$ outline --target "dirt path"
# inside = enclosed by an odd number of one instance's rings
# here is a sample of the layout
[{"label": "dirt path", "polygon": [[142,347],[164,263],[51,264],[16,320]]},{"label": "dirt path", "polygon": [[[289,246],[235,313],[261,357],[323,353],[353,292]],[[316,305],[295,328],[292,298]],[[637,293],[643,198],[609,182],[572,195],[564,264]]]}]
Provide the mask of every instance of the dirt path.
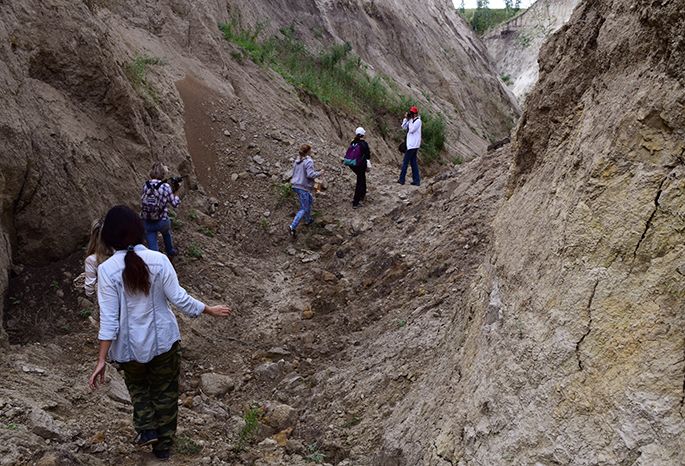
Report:
[{"label": "dirt path", "polygon": [[[300,465],[312,461],[360,465],[377,465],[385,431],[401,420],[389,420],[430,363],[434,349],[455,320],[466,285],[486,250],[489,220],[501,193],[506,164],[487,157],[482,168],[451,173],[438,185],[425,178],[422,188],[396,184],[397,168],[375,164],[368,177],[369,190],[364,208],[351,209],[355,175],[339,163],[345,148],[328,141],[310,141],[306,135],[272,125],[236,104],[229,110],[222,99],[191,77],[177,84],[186,104],[186,136],[203,190],[186,193],[174,221],[175,243],[182,254],[174,261],[181,281],[191,294],[209,303],[227,302],[235,311],[228,320],[179,318],[184,342],[178,448],[171,464],[231,464]],[[122,380],[115,370],[109,370],[112,384],[93,394],[84,384],[97,354],[96,307],[74,290],[71,281],[81,270],[79,255],[49,270],[27,270],[12,288],[17,312],[8,313],[17,345],[1,363],[5,380],[0,391],[0,464],[31,463],[45,458],[44,464],[149,464],[152,455],[137,450],[129,443],[134,433]],[[327,189],[315,197],[313,226],[303,226],[296,242],[290,239],[286,229],[298,207],[285,181],[299,142],[313,142],[317,167],[324,170]],[[244,427],[248,412],[264,414],[254,431]],[[224,389],[217,392],[202,379],[209,374],[222,380]],[[35,302],[35,295],[45,295],[40,306],[21,306]]]}]

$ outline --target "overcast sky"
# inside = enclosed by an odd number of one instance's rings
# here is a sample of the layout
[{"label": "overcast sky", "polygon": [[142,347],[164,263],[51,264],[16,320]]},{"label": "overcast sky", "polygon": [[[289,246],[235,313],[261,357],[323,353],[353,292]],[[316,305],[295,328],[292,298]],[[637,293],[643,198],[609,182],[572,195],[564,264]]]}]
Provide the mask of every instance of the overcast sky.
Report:
[{"label": "overcast sky", "polygon": [[[490,0],[489,4],[490,8],[504,8],[504,0]],[[465,8],[476,8],[477,4],[477,0],[465,0]],[[534,3],[534,0],[521,0],[521,7],[527,7]],[[453,0],[456,8],[460,7],[461,3],[461,0]]]}]

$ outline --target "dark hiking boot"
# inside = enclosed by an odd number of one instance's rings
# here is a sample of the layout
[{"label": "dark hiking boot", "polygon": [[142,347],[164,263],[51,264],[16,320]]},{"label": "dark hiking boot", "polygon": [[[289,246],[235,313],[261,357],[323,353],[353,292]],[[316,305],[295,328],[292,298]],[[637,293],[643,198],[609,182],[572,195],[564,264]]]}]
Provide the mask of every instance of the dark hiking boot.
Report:
[{"label": "dark hiking boot", "polygon": [[158,435],[156,430],[145,430],[138,433],[134,440],[134,444],[138,446],[143,446],[150,445],[154,444],[158,442]]},{"label": "dark hiking boot", "polygon": [[171,451],[168,449],[164,449],[166,450],[153,450],[153,453],[156,459],[160,461],[167,461],[169,460],[171,455]]},{"label": "dark hiking boot", "polygon": [[297,234],[295,229],[294,229],[290,226],[288,227],[289,231],[289,234],[292,240],[294,240],[297,238]]}]

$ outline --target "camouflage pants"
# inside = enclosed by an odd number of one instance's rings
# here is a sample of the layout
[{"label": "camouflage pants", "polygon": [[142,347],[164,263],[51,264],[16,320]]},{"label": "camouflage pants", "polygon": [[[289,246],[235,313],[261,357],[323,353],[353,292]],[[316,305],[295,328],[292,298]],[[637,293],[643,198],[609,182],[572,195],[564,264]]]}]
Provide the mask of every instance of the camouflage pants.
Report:
[{"label": "camouflage pants", "polygon": [[135,429],[139,432],[146,430],[157,430],[159,441],[155,447],[156,450],[167,450],[171,448],[177,425],[177,420],[179,389],[180,359],[180,346],[177,341],[169,351],[158,356],[147,363],[129,362],[120,365],[124,372],[124,379],[130,395],[133,406],[133,420]]}]

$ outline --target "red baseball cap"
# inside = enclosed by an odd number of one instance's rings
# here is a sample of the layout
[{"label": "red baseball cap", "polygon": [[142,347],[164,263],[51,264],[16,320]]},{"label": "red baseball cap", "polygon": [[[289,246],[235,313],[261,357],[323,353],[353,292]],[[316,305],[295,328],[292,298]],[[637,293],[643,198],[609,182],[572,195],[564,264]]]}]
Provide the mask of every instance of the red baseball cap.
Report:
[{"label": "red baseball cap", "polygon": [[412,106],[409,110],[409,112],[416,114],[420,113],[418,112],[418,108],[416,106]]}]

